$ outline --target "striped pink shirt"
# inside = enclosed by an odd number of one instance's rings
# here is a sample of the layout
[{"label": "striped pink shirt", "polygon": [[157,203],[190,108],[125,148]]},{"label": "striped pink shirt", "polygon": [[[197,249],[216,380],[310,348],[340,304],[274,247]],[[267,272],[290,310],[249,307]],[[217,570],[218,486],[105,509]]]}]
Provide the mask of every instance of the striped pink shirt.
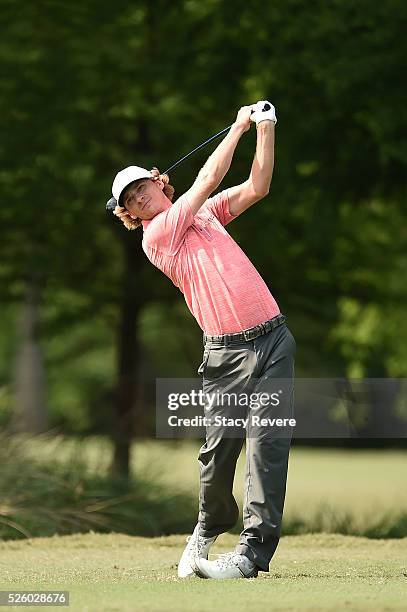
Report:
[{"label": "striped pink shirt", "polygon": [[224,190],[207,200],[194,217],[186,196],[182,196],[166,210],[147,221],[143,221],[143,249],[150,261],[173,281],[184,295],[188,307],[205,333],[212,335],[240,332],[272,318],[280,312],[278,305],[261,276],[246,255],[225,229],[226,225],[236,217],[229,212],[228,190]]}]

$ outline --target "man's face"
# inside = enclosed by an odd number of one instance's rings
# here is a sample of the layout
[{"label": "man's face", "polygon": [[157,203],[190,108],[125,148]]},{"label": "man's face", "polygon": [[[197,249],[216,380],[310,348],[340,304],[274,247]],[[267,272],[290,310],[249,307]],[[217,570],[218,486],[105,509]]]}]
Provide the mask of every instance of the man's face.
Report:
[{"label": "man's face", "polygon": [[163,192],[164,183],[160,180],[154,181],[150,179],[140,179],[131,189],[129,193],[125,197],[125,206],[132,217],[147,220],[151,219],[171,205],[170,201]]}]

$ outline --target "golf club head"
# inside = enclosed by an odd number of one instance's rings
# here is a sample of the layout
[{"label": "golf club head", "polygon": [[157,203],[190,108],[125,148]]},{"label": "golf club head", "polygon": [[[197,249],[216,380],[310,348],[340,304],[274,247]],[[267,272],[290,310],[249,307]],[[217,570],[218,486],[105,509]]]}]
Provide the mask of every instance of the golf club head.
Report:
[{"label": "golf club head", "polygon": [[117,200],[113,197],[111,198],[110,198],[106,204],[106,210],[112,212],[113,212],[115,208],[117,205]]}]

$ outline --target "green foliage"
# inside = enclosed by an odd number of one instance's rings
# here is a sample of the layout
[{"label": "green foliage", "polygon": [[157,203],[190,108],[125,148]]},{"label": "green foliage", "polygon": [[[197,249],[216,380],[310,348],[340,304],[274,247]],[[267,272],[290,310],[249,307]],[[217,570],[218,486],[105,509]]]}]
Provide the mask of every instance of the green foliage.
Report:
[{"label": "green foliage", "polygon": [[[199,361],[200,332],[170,281],[143,257],[127,263],[122,248],[127,240],[139,254],[140,233],[126,235],[119,222],[107,216],[104,207],[115,172],[130,163],[163,168],[233,120],[240,105],[270,97],[277,107],[276,162],[270,195],[228,228],[268,282],[297,340],[297,375],[325,375],[406,376],[407,331],[403,312],[406,298],[406,242],[405,175],[407,162],[406,109],[401,81],[407,50],[403,28],[407,8],[401,0],[345,2],[234,2],[232,14],[230,3],[181,1],[165,2],[36,2],[17,12],[15,2],[5,0],[2,5],[6,27],[0,42],[1,95],[0,176],[3,203],[0,209],[0,302],[21,303],[28,278],[36,278],[42,299],[42,338],[48,369],[50,411],[60,426],[80,432],[94,427],[95,406],[103,406],[103,427],[109,427],[108,411],[114,397],[114,371],[123,274],[135,274],[141,302],[139,328],[146,358],[139,366],[149,382],[157,375],[190,375]],[[254,130],[243,137],[221,189],[247,179],[255,145]],[[176,170],[171,178],[178,196],[188,188],[212,148],[213,144]],[[11,397],[10,370],[5,362],[0,363],[0,397]],[[1,329],[0,356],[6,351],[12,360],[11,332]]]},{"label": "green foliage", "polygon": [[299,514],[298,516],[293,515],[283,522],[283,531],[284,535],[299,535],[309,533],[333,533],[378,539],[397,538],[405,538],[407,535],[407,513],[399,510],[391,513],[381,513],[370,525],[361,525],[352,511],[344,511],[326,503],[321,503],[314,513],[305,519],[304,515]]},{"label": "green foliage", "polygon": [[30,439],[26,437],[12,437],[0,433],[0,460],[2,467],[0,475],[0,489],[2,493],[0,504],[0,538],[6,539],[86,532],[91,530],[99,532],[122,532],[130,534],[154,536],[180,532],[193,528],[193,504],[187,495],[173,491],[154,481],[151,474],[127,480],[114,477],[89,467],[81,456],[80,445],[76,445],[65,461],[45,460],[40,456],[35,458],[30,451]]},{"label": "green foliage", "polygon": [[[0,436],[0,459],[2,467],[0,474],[0,538],[15,539],[32,536],[45,536],[93,531],[104,533],[112,531],[134,535],[154,536],[172,533],[190,533],[195,525],[198,502],[198,472],[196,462],[198,446],[190,441],[137,441],[133,446],[132,476],[129,482],[109,476],[112,446],[108,439],[67,438],[60,436],[8,436],[3,432]],[[403,481],[403,453],[389,454],[384,451],[364,453],[340,451],[310,451],[294,448],[291,455],[287,502],[283,523],[283,534],[288,535],[324,533],[354,535],[377,539],[407,537],[407,524],[403,493],[396,494],[397,484]],[[243,482],[244,454],[237,465],[235,496],[241,508],[243,500],[239,483]],[[240,520],[232,531],[235,535],[241,532],[242,524]],[[368,484],[372,470],[376,476],[374,487]]]}]

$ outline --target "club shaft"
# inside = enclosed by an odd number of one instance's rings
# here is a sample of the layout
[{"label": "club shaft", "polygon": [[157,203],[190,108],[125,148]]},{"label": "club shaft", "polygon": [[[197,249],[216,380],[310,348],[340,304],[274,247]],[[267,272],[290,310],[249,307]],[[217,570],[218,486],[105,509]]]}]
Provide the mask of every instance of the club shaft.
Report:
[{"label": "club shaft", "polygon": [[164,174],[168,174],[169,172],[180,164],[203,147],[208,144],[215,139],[219,137],[225,133],[229,130],[230,130],[233,124],[231,124],[231,125],[225,128],[202,143],[194,149],[172,165],[166,170],[165,170]]}]

